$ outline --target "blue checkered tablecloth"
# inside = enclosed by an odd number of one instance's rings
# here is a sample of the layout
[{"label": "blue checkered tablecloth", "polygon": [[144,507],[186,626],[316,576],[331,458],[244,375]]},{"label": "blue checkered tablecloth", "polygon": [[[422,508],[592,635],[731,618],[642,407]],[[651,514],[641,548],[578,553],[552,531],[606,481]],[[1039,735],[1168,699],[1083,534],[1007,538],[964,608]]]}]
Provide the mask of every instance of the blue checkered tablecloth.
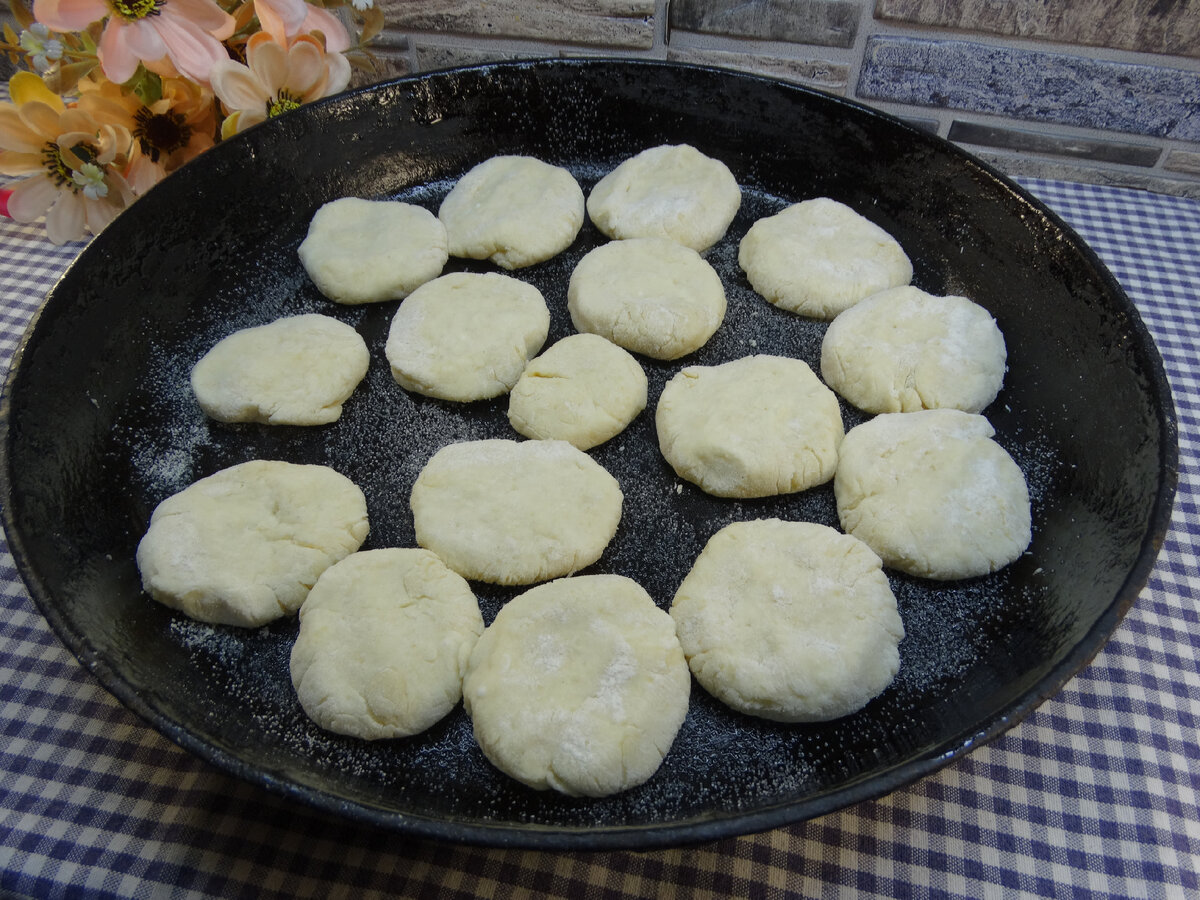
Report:
[{"label": "blue checkered tablecloth", "polygon": [[[1200,897],[1200,600],[1200,360],[1200,204],[1188,200],[1113,188],[1030,180],[1024,184],[1059,213],[1093,246],[1136,302],[1163,354],[1178,406],[1181,449],[1180,482],[1173,523],[1150,582],[1107,646],[1066,688],[1001,738],[905,789],[804,824],[686,849],[578,854],[478,848],[417,841],[313,812],[214,770],[156,733],[97,685],[52,634],[23,587],[5,543],[0,560],[0,894],[35,897],[396,897],[559,896],[580,899],[617,896],[994,897],[1013,896],[1159,898]],[[0,220],[0,365],[3,369],[46,291],[81,247],[52,247],[40,229]]]}]

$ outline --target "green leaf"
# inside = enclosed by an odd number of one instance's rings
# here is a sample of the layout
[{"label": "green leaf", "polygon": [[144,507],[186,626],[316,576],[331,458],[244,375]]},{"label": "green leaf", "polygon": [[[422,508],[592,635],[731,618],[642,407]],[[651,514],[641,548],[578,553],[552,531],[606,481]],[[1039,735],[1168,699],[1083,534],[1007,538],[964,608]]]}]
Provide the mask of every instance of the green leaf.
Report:
[{"label": "green leaf", "polygon": [[162,98],[162,82],[159,76],[149,71],[140,64],[135,74],[123,87],[136,95],[145,106],[149,106]]}]

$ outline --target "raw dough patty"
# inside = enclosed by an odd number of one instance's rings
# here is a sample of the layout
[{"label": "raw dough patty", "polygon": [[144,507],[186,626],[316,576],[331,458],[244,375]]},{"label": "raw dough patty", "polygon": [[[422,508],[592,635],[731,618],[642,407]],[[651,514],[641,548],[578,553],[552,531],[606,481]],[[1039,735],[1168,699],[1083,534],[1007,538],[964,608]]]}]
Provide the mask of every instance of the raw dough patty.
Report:
[{"label": "raw dough patty", "polygon": [[733,523],[713,535],[678,589],[670,610],[691,670],[701,685],[720,700],[741,712],[783,722],[824,721],[855,712],[889,685],[899,668],[898,644],[905,634],[896,603],[878,557],[863,542],[823,525],[772,519]]},{"label": "raw dough patty", "polygon": [[670,617],[634,581],[618,575],[595,575],[563,579],[535,587],[508,602],[485,631],[471,655],[464,683],[463,703],[471,717],[477,741],[487,757],[502,771],[534,789],[552,788],[568,795],[605,796],[642,784],[657,771],[687,713],[691,678]]},{"label": "raw dough patty", "polygon": [[871,413],[909,412],[935,408],[952,408],[979,413],[995,399],[1003,383],[1006,359],[1005,341],[993,318],[984,308],[961,296],[934,296],[910,285],[877,292],[837,316],[828,328],[822,344],[821,373],[827,384],[854,406]]},{"label": "raw dough patty", "polygon": [[882,414],[852,429],[843,440],[834,489],[842,529],[866,542],[889,566],[916,576],[945,580],[985,575],[1011,563],[1023,553],[1031,541],[1031,510],[1026,482],[1020,468],[1000,445],[991,439],[995,431],[985,417],[947,408],[907,413]]},{"label": "raw dough patty", "polygon": [[754,289],[773,304],[796,313],[820,319],[829,319],[866,297],[881,290],[908,284],[912,277],[912,265],[902,248],[885,230],[843,204],[828,198],[817,198],[795,204],[774,215],[755,221],[739,245],[739,263]]},{"label": "raw dough patty", "polygon": [[135,554],[145,590],[157,601],[206,623],[255,627],[296,611],[324,569],[360,548],[368,533],[367,508],[361,489],[329,467],[256,459],[216,472],[159,503],[152,515],[148,529]]},{"label": "raw dough patty", "polygon": [[535,286],[499,273],[451,273],[423,285],[401,304],[391,323],[385,350],[395,381],[408,390],[445,400],[470,401],[498,396],[509,391],[521,375],[529,359],[539,351],[547,337],[551,317],[543,297]]},{"label": "raw dough patty", "polygon": [[798,492],[833,478],[844,428],[837,399],[802,360],[761,354],[714,366],[693,366],[684,368],[666,384],[656,408],[656,425],[660,450],[678,475],[716,496],[747,498]]},{"label": "raw dough patty", "polygon": [[565,169],[527,156],[497,156],[478,164],[458,181],[442,202],[438,215],[445,226],[451,255],[475,259],[487,259],[508,270],[524,267],[549,259],[568,247],[579,233],[585,214],[585,202],[582,190],[572,175]]},{"label": "raw dough patty", "polygon": [[313,217],[306,237],[299,247],[299,257],[309,276],[326,297],[343,304],[358,304],[404,298],[418,286],[440,274],[448,258],[446,230],[437,217],[424,208],[397,201],[375,201],[346,197],[323,204]]},{"label": "raw dough patty", "polygon": [[508,585],[529,584],[575,572],[596,561],[614,536],[621,516],[623,495],[616,479],[586,454],[564,441],[531,441],[483,440],[451,444],[436,452],[417,477],[410,498],[418,544],[435,552],[453,569],[468,579]]},{"label": "raw dough patty", "polygon": [[290,656],[290,674],[304,712],[324,729],[369,740],[402,737],[419,733],[441,719],[458,703],[468,657],[484,627],[478,604],[466,581],[446,567],[432,552],[416,549],[383,549],[354,553],[323,572],[299,610],[300,629]]},{"label": "raw dough patty", "polygon": [[352,326],[320,314],[303,314],[236,331],[219,341],[191,370],[190,383],[199,404],[208,416],[222,422],[260,422],[270,424],[314,425],[332,422],[340,417],[343,404],[368,371],[369,352],[364,341]]},{"label": "raw dough patty", "polygon": [[664,237],[702,253],[721,239],[740,207],[741,192],[735,178],[725,164],[702,153],[689,144],[652,147],[624,161],[597,183],[588,197],[587,214],[600,231],[611,238]]},{"label": "raw dough patty", "polygon": [[702,347],[721,325],[726,311],[726,296],[719,275],[699,254],[685,246],[663,238],[637,238],[610,242],[589,252],[574,268],[568,286],[568,307],[575,329],[604,337],[625,349],[658,359],[672,360]]},{"label": "raw dough patty", "polygon": [[529,363],[510,394],[508,420],[516,431],[529,438],[565,440],[581,450],[586,450],[619,434],[646,407],[648,384],[644,369],[629,353],[601,337],[591,334],[575,334],[562,339]]}]

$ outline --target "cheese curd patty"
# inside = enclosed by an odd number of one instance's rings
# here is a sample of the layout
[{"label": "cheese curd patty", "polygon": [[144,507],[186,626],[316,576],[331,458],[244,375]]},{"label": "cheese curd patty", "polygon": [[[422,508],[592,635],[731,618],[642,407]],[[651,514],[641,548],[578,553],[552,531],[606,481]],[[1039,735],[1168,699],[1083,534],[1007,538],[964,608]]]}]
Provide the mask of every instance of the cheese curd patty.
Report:
[{"label": "cheese curd patty", "polygon": [[471,655],[464,683],[463,702],[471,717],[476,740],[488,759],[506,774],[535,789],[553,789],[568,795],[602,797],[645,783],[659,768],[687,713],[691,678],[671,619],[633,580],[613,574],[565,578],[535,587],[508,602],[484,632]]},{"label": "cheese curd patty", "polygon": [[306,236],[298,250],[301,262],[312,281],[326,297],[343,304],[359,304],[401,299],[420,285],[440,275],[448,258],[448,246],[445,228],[435,215],[422,207],[398,201],[344,197],[322,205],[313,216]]},{"label": "cheese curd patty", "polygon": [[452,569],[469,579],[508,585],[528,584],[573,573],[598,560],[617,530],[624,498],[617,480],[584,452],[561,440],[514,441],[491,439],[449,444],[435,453],[421,471],[409,496],[418,544],[437,553]]},{"label": "cheese curd patty", "polygon": [[390,548],[356,552],[324,571],[299,609],[300,628],[289,658],[290,675],[298,698],[307,715],[325,730],[370,740],[404,737],[419,733],[445,716],[459,702],[466,661],[484,627],[477,600],[466,582],[427,550]]},{"label": "cheese curd patty", "polygon": [[709,540],[676,593],[670,611],[693,674],[704,688],[731,707],[747,714],[784,722],[823,721],[855,713],[890,684],[900,666],[898,647],[905,631],[879,557],[860,541],[825,525],[769,519],[733,523],[721,529]]},{"label": "cheese curd patty", "polygon": [[595,185],[588,197],[587,212],[593,223],[608,237],[618,239],[649,237],[667,238],[699,252],[705,251],[722,238],[741,205],[741,189],[725,164],[686,144],[653,146],[622,162]]},{"label": "cheese curd patty", "polygon": [[495,156],[472,168],[454,185],[441,204],[438,215],[446,230],[450,255],[474,259],[487,259],[507,270],[522,268],[551,258],[570,246],[581,228],[585,214],[585,202],[582,188],[568,170],[530,156]]},{"label": "cheese curd patty", "polygon": [[323,571],[360,547],[369,530],[364,493],[347,478],[329,467],[272,460],[254,460],[227,468],[201,479],[158,504],[135,554],[145,591],[154,599],[204,623],[255,627],[296,612]]},{"label": "cheese curd patty", "polygon": [[198,403],[208,416],[220,422],[258,422],[268,424],[316,425],[335,421],[341,416],[342,406],[365,376],[369,365],[369,352],[365,342],[353,327],[325,315],[302,314],[239,330],[223,338],[198,361],[190,373],[190,384]]}]

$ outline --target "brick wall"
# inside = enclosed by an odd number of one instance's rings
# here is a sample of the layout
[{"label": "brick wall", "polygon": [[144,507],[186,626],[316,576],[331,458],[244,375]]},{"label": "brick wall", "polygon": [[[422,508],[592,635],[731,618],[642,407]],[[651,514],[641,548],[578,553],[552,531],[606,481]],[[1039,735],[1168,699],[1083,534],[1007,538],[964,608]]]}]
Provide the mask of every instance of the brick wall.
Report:
[{"label": "brick wall", "polygon": [[1131,186],[1200,198],[1200,0],[524,0],[375,0],[385,8],[388,26],[374,46],[381,67],[371,80],[484,61],[549,56],[619,55],[717,65],[765,74],[821,89],[880,108],[958,143],[1007,172]]},{"label": "brick wall", "polygon": [[1200,0],[717,0],[381,0],[389,25],[377,47],[383,76],[420,72],[451,65],[538,56],[622,55],[716,65],[761,73],[821,89],[880,108],[956,142],[1007,172],[1131,186],[1200,198]]}]

